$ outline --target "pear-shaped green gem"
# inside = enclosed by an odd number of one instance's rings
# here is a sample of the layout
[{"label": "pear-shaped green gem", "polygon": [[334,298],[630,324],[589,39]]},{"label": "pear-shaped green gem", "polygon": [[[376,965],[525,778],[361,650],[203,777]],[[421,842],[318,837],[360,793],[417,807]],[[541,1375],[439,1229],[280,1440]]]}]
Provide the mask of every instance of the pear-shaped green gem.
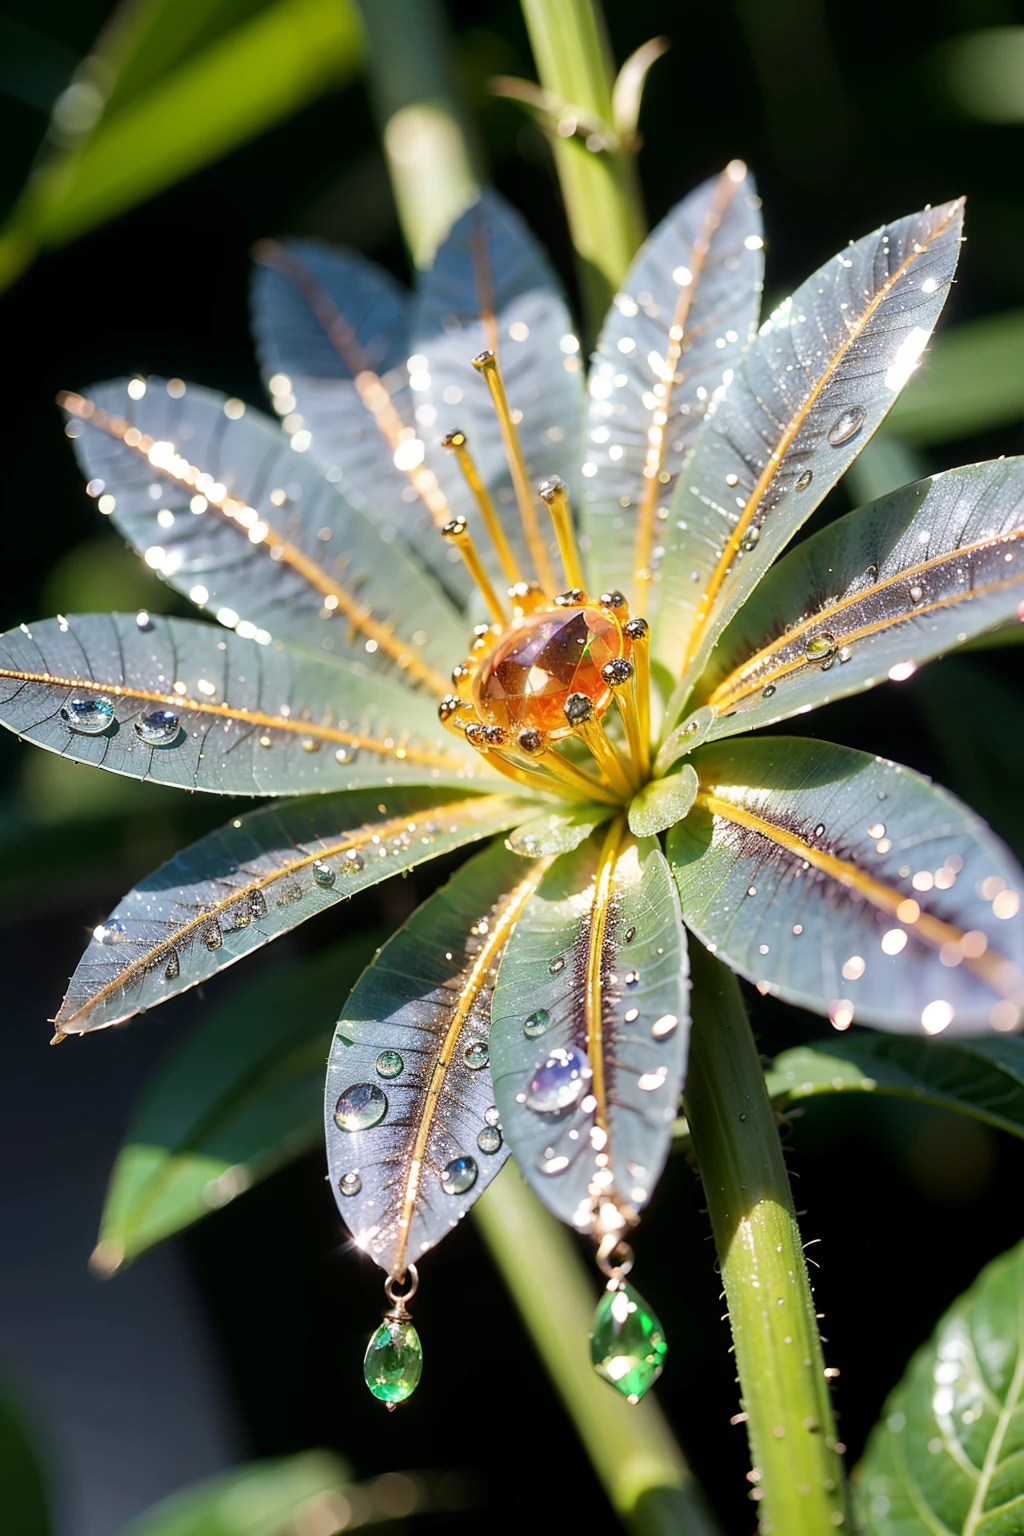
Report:
[{"label": "pear-shaped green gem", "polygon": [[364,1378],[371,1393],[384,1403],[397,1404],[409,1397],[419,1382],[422,1370],[422,1349],[417,1331],[409,1319],[386,1317],[369,1342],[364,1359]]},{"label": "pear-shaped green gem", "polygon": [[616,1388],[631,1403],[638,1403],[661,1373],[667,1349],[667,1343],[659,1320],[638,1292],[627,1283],[618,1280],[612,1282],[601,1298],[595,1311],[591,1336],[591,1359],[597,1373]]}]

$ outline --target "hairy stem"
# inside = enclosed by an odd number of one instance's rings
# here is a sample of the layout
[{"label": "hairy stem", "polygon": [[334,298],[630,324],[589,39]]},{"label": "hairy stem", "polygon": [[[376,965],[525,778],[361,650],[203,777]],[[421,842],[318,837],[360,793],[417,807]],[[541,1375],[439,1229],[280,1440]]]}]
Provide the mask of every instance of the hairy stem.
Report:
[{"label": "hairy stem", "polygon": [[587,1336],[595,1301],[593,1285],[567,1231],[545,1211],[510,1162],[474,1208],[474,1214],[483,1237],[612,1504],[628,1530],[639,1536],[715,1536],[717,1528],[653,1395],[631,1407],[596,1376],[588,1358]]},{"label": "hairy stem", "polygon": [[589,327],[595,332],[645,232],[640,192],[634,154],[627,148],[606,149],[594,145],[584,127],[572,133],[573,107],[584,113],[584,124],[593,119],[611,128],[614,69],[597,0],[520,0],[541,84],[565,104],[565,114],[553,137],[554,154],[579,267],[581,288]]},{"label": "hairy stem", "polygon": [[369,45],[369,83],[401,226],[415,265],[429,267],[438,244],[456,217],[473,201],[478,185],[473,148],[451,74],[443,16],[438,0],[358,0]]},{"label": "hairy stem", "polygon": [[709,1209],[728,1308],[752,1462],[752,1495],[758,1503],[759,1531],[777,1536],[820,1536],[848,1522],[843,1473],[811,1289],[775,1117],[767,1092],[760,1060],[734,975],[695,942],[692,955],[694,1018],[685,1106]]}]

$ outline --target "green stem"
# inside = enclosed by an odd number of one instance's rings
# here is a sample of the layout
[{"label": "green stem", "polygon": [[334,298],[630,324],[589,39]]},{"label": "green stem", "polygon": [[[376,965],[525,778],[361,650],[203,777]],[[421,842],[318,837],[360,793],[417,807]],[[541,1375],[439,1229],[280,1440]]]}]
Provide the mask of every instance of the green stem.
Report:
[{"label": "green stem", "polygon": [[589,1359],[587,1336],[595,1302],[594,1287],[567,1231],[545,1211],[510,1162],[473,1209],[481,1233],[617,1514],[635,1536],[713,1536],[717,1529],[661,1411],[651,1395],[632,1407],[596,1376]]},{"label": "green stem", "polygon": [[762,1066],[734,975],[698,944],[691,945],[694,1016],[686,1097],[687,1115],[707,1199],[728,1307],[752,1461],[753,1496],[758,1497],[759,1530],[782,1536],[821,1536],[848,1521],[845,1487],[814,1304],[775,1116],[766,1090]]},{"label": "green stem", "polygon": [[451,76],[442,11],[437,0],[358,0],[369,44],[369,82],[400,221],[413,261],[419,267],[430,266],[438,244],[456,217],[472,202],[479,186],[470,137]]},{"label": "green stem", "polygon": [[[553,136],[554,154],[580,272],[581,289],[588,323],[595,332],[645,232],[641,197],[634,155],[630,149],[591,150],[581,136]],[[613,65],[597,0],[520,0],[541,84],[566,104],[568,119],[574,107],[610,126],[612,119]]]}]

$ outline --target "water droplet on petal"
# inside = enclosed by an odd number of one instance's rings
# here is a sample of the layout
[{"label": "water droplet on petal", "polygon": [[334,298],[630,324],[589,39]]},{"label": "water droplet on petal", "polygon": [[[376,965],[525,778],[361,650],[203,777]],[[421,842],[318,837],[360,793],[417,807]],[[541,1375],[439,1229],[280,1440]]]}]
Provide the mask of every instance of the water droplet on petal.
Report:
[{"label": "water droplet on petal", "polygon": [[470,1070],[476,1071],[486,1067],[489,1061],[489,1048],[486,1042],[477,1040],[467,1044],[463,1051],[463,1061]]},{"label": "water droplet on petal", "polygon": [[796,491],[802,491],[808,488],[812,482],[813,478],[813,472],[809,469],[805,469],[800,475],[793,486]]},{"label": "water droplet on petal", "polygon": [[261,890],[255,890],[250,893],[249,900],[249,907],[252,918],[258,920],[265,918],[267,915],[267,906],[265,898]]},{"label": "water droplet on petal", "polygon": [[400,1075],[404,1068],[404,1060],[398,1052],[393,1050],[383,1050],[377,1056],[375,1066],[377,1073],[385,1079],[393,1079]]},{"label": "water droplet on petal", "polygon": [[498,1125],[500,1118],[500,1113],[496,1106],[492,1105],[485,1109],[483,1117],[487,1126],[494,1126]]},{"label": "water droplet on petal", "polygon": [[626,931],[624,938],[624,942],[627,944],[632,943],[636,935],[636,926],[630,926]]},{"label": "water droplet on petal", "polygon": [[477,1144],[481,1152],[490,1155],[499,1151],[503,1140],[501,1130],[496,1126],[485,1126],[478,1135]]},{"label": "water droplet on petal", "polygon": [[767,700],[774,696],[777,691],[777,686],[774,684],[766,684],[762,690],[762,698]]},{"label": "water droplet on petal", "polygon": [[630,989],[635,989],[640,980],[640,975],[638,970],[631,970],[625,974],[623,979],[626,987]]},{"label": "water droplet on petal", "polygon": [[164,971],[164,976],[166,980],[171,981],[177,979],[180,973],[180,964],[178,955],[176,951],[172,950],[168,958]]},{"label": "water droplet on petal", "polygon": [[126,935],[126,927],[121,920],[113,918],[96,927],[93,932],[93,936],[96,941],[105,946],[112,946],[122,941]]},{"label": "water droplet on petal", "polygon": [[365,860],[361,853],[355,849],[347,849],[345,855],[345,859],[350,870],[357,873],[361,871],[365,868]]},{"label": "water droplet on petal", "polygon": [[353,1197],[359,1194],[362,1188],[362,1180],[358,1172],[352,1171],[342,1175],[338,1181],[338,1187],[341,1194],[346,1197]]},{"label": "water droplet on petal", "polygon": [[205,927],[202,934],[202,940],[206,948],[210,951],[217,951],[223,944],[223,933],[220,923],[215,919]]},{"label": "water droplet on petal", "polygon": [[662,1039],[667,1038],[673,1034],[677,1028],[679,1021],[677,1016],[672,1014],[666,1014],[657,1019],[651,1028],[651,1034],[656,1039]]},{"label": "water droplet on petal", "polygon": [[566,963],[564,957],[558,956],[551,960],[548,968],[550,974],[557,975],[563,970]]},{"label": "water droplet on petal", "polygon": [[827,434],[828,442],[833,446],[840,446],[852,440],[859,432],[863,426],[866,418],[866,411],[863,406],[855,405],[843,411],[836,419]]},{"label": "water droplet on petal", "polygon": [[452,1160],[446,1165],[441,1174],[441,1183],[443,1191],[450,1195],[458,1195],[466,1192],[474,1186],[478,1176],[478,1166],[474,1157],[463,1155]]},{"label": "water droplet on petal", "polygon": [[315,883],[320,887],[326,889],[332,888],[337,880],[336,872],[326,863],[318,859],[313,866],[313,874]]},{"label": "water droplet on petal", "polygon": [[66,704],[59,709],[60,716],[73,732],[86,735],[98,735],[105,731],[111,724],[114,718],[113,703],[102,695],[95,698],[75,696],[68,700]]},{"label": "water droplet on petal", "polygon": [[178,714],[169,709],[162,709],[149,713],[140,713],[134,723],[135,733],[145,744],[158,747],[170,745],[180,737],[180,720]]},{"label": "water droplet on petal", "polygon": [[822,660],[833,655],[836,648],[836,641],[834,636],[829,630],[822,630],[808,640],[805,649],[806,657],[810,660]]},{"label": "water droplet on petal", "polygon": [[346,1132],[358,1132],[372,1127],[379,1123],[387,1113],[388,1101],[382,1089],[373,1083],[360,1083],[347,1088],[339,1097],[336,1103],[334,1113],[335,1122],[339,1129]]},{"label": "water droplet on petal", "polygon": [[757,526],[751,526],[746,531],[741,539],[740,547],[743,552],[752,552],[757,546],[759,542],[761,529]]},{"label": "water droplet on petal", "polygon": [[554,1048],[543,1065],[535,1073],[529,1085],[526,1097],[527,1106],[538,1114],[555,1114],[577,1105],[587,1091],[593,1072],[585,1054],[575,1048]]},{"label": "water droplet on petal", "polygon": [[528,1038],[535,1038],[545,1033],[550,1026],[551,1020],[548,1010],[542,1008],[537,1010],[524,1021],[523,1032]]}]

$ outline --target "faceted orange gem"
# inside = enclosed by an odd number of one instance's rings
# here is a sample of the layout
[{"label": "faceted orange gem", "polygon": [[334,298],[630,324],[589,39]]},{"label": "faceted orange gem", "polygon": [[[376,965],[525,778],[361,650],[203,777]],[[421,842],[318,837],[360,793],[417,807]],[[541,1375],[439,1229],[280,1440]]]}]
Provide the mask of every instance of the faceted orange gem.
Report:
[{"label": "faceted orange gem", "polygon": [[551,734],[568,732],[563,706],[571,693],[582,693],[591,699],[599,712],[606,708],[612,695],[600,672],[609,661],[627,655],[631,645],[613,616],[594,607],[578,606],[535,613],[515,623],[501,638],[480,667],[473,681],[474,701],[481,719],[515,732],[529,727]]}]

